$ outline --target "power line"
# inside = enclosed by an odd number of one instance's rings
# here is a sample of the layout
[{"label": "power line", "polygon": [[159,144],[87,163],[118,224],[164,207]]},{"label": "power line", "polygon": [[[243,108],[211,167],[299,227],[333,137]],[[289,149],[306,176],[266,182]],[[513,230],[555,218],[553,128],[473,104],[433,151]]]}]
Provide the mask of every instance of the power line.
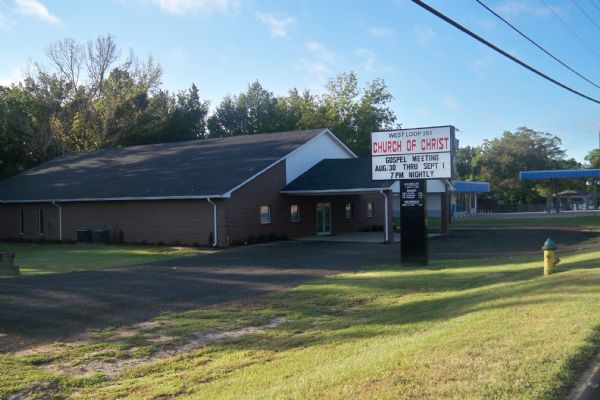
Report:
[{"label": "power line", "polygon": [[576,0],[572,0],[572,1],[579,9],[590,21],[599,31],[600,29],[600,27],[590,16],[577,2]]},{"label": "power line", "polygon": [[420,0],[411,0],[416,4],[458,29],[485,45],[489,47],[509,59],[534,73],[547,80],[579,96],[589,100],[597,104],[600,104],[600,100],[588,96],[554,79],[534,68],[491,43],[485,39],[479,36],[430,6]]},{"label": "power line", "polygon": [[590,0],[590,2],[594,7],[600,11],[600,6],[597,5],[595,1],[594,3],[594,0]]},{"label": "power line", "polygon": [[568,65],[549,52],[540,45],[517,28],[485,4],[480,0],[476,0],[479,4],[487,10],[505,23],[527,40],[553,59],[595,87],[600,88],[600,86],[576,71]]},{"label": "power line", "polygon": [[544,0],[539,0],[563,25],[564,25],[564,26],[581,42],[595,55],[599,58],[600,58],[600,54],[593,49],[588,43],[569,26]]}]

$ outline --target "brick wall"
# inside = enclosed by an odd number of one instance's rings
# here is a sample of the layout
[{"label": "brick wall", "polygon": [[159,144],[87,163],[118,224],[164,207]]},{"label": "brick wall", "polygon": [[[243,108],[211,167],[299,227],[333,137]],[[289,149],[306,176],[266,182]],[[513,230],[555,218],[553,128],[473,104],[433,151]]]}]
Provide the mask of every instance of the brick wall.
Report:
[{"label": "brick wall", "polygon": [[[384,225],[384,200],[382,194],[311,196],[296,196],[280,194],[280,190],[285,186],[285,161],[282,161],[252,181],[233,192],[231,199],[216,199],[218,227],[218,244],[224,246],[245,241],[251,236],[275,234],[291,237],[313,236],[317,234],[316,219],[316,204],[320,202],[332,203],[332,234],[337,234],[360,231],[376,225]],[[126,242],[157,242],[190,244],[195,243],[206,245],[213,230],[213,207],[205,200],[168,200],[162,201],[125,201],[62,203],[63,217],[63,239],[76,240],[78,229],[108,229],[114,234],[121,230]],[[58,208],[49,203],[20,205],[0,204],[0,238],[16,238],[57,240],[59,235]],[[271,207],[271,224],[261,224],[259,208],[263,204]],[[300,222],[291,222],[290,208],[292,204],[299,205]],[[39,235],[38,209],[44,209],[45,235]],[[24,209],[25,235],[19,235],[20,209]],[[345,219],[345,206],[346,202],[353,203],[353,218]],[[367,202],[375,203],[375,217],[367,218]],[[389,201],[389,221],[391,230],[392,202]]]},{"label": "brick wall", "polygon": [[[0,204],[0,238],[21,238],[29,240],[59,240],[58,208],[49,203],[41,203],[39,204]],[[41,209],[43,213],[43,234],[40,234],[40,224],[39,213]],[[21,209],[23,212],[23,234],[20,233],[21,213]]]},{"label": "brick wall", "polygon": [[[113,235],[121,229],[125,242],[156,242],[189,244],[196,243],[205,245],[209,243],[209,237],[213,229],[212,214],[212,206],[205,200],[171,201],[127,201],[62,203],[63,240],[76,240],[78,229],[109,229]],[[54,240],[59,238],[58,208],[50,204],[22,205],[2,204],[0,208],[0,237],[6,238],[45,239]],[[37,213],[40,208],[44,210],[44,217],[47,234],[43,237],[38,234],[39,227]],[[25,235],[19,235],[20,209],[24,209]]]},{"label": "brick wall", "polygon": [[[220,227],[219,244],[223,245],[246,241],[249,236],[266,235],[273,233],[290,237],[312,236],[317,234],[316,219],[316,204],[322,202],[330,202],[332,207],[332,234],[336,234],[360,231],[375,225],[384,225],[384,197],[380,194],[312,196],[298,196],[281,194],[280,190],[285,186],[285,161],[282,161],[252,181],[233,192],[232,197],[224,202],[219,213]],[[267,205],[271,207],[271,224],[260,224],[260,205]],[[291,222],[290,208],[292,204],[299,205],[300,222]],[[347,201],[353,204],[353,219],[345,219],[345,205]],[[373,202],[375,206],[375,217],[367,218],[367,202]],[[392,202],[389,196],[388,206],[390,233],[391,231]]]}]

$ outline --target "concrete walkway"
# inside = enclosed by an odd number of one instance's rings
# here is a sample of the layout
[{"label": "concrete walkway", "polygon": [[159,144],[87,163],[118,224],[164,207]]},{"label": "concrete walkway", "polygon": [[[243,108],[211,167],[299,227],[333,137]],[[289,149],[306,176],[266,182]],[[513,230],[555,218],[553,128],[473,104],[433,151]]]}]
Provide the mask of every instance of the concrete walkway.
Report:
[{"label": "concrete walkway", "polygon": [[[331,242],[343,242],[366,243],[384,243],[384,232],[353,232],[353,233],[349,233],[333,235],[322,235],[305,237],[296,239],[302,241],[308,241]],[[400,233],[394,233],[393,241],[400,241]]]},{"label": "concrete walkway", "polygon": [[[384,232],[352,232],[354,233],[349,233],[334,235],[310,236],[296,239],[302,241],[334,242],[366,243],[384,243]],[[393,242],[400,242],[401,237],[399,232],[393,232]],[[429,233],[428,237],[430,238],[442,236],[438,233]]]}]

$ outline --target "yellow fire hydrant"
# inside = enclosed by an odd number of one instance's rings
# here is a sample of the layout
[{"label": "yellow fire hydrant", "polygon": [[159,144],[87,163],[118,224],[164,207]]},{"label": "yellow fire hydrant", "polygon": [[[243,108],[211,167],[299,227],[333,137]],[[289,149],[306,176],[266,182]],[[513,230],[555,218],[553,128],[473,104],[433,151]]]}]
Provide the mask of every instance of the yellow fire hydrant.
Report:
[{"label": "yellow fire hydrant", "polygon": [[560,262],[560,259],[555,255],[556,247],[553,241],[549,237],[545,242],[542,248],[544,252],[544,275],[546,276],[552,274],[554,271],[554,266]]}]

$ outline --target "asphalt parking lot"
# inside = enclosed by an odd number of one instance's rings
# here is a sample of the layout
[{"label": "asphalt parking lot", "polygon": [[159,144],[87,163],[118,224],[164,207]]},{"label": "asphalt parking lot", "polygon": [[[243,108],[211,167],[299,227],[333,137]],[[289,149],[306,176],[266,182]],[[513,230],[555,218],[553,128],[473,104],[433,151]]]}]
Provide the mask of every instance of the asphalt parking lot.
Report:
[{"label": "asphalt parking lot", "polygon": [[258,297],[311,280],[342,272],[353,271],[372,265],[390,264],[399,261],[399,247],[367,243],[329,243],[290,241],[271,244],[234,248],[211,254],[190,257],[152,265],[51,275],[29,276],[0,280],[0,352],[13,351],[36,344],[65,339],[91,328],[101,328],[145,321],[167,311],[179,311],[222,304],[240,299]]},{"label": "asphalt parking lot", "polygon": [[[262,245],[234,248],[215,253],[190,257],[144,266],[49,275],[29,276],[0,280],[0,352],[14,351],[38,344],[67,339],[93,328],[102,328],[142,322],[168,311],[180,311],[203,307],[211,307],[246,299],[254,299],[311,280],[338,273],[356,271],[370,266],[399,264],[399,244],[290,241]],[[488,257],[497,254],[505,256],[541,253],[540,247],[547,236],[551,236],[565,250],[576,247],[597,235],[593,232],[545,229],[527,230],[505,229],[496,230],[473,229],[455,231],[449,236],[430,240],[430,256],[432,260]]]}]

